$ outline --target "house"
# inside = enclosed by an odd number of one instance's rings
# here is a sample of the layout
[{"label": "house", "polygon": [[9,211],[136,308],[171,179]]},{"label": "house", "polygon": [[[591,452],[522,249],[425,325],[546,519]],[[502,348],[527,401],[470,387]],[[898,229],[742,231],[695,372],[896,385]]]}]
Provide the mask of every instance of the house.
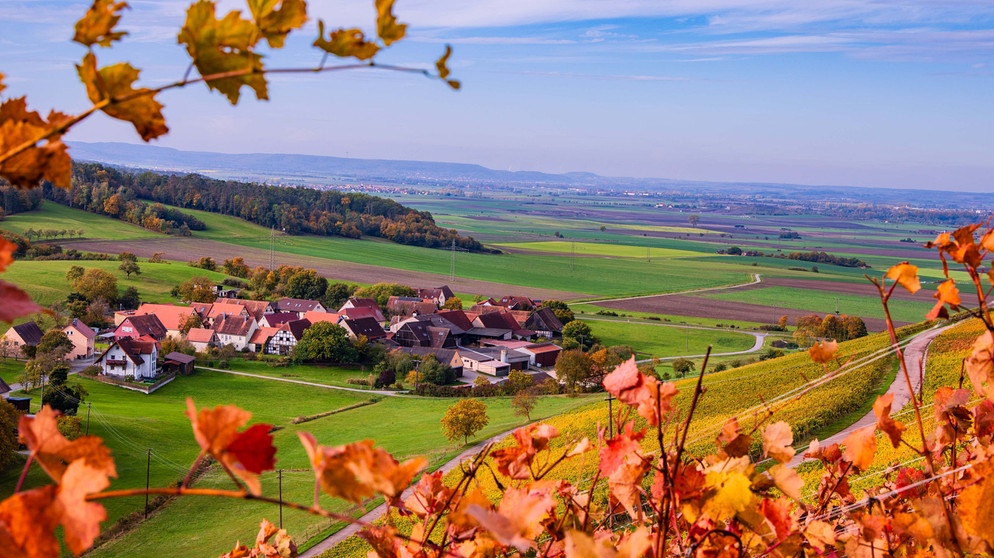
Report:
[{"label": "house", "polygon": [[268,344],[272,338],[279,330],[278,328],[264,327],[259,327],[253,334],[249,341],[249,350],[258,353],[264,353]]},{"label": "house", "polygon": [[34,321],[30,321],[11,327],[0,340],[0,346],[6,356],[11,356],[15,357],[26,356],[24,352],[24,347],[34,347],[39,344],[44,333]]},{"label": "house", "polygon": [[239,304],[234,304],[226,301],[221,303],[216,302],[210,305],[204,314],[205,322],[208,326],[213,328],[217,321],[233,316],[244,318],[250,318],[255,321],[246,307]]},{"label": "house", "polygon": [[434,315],[452,324],[462,332],[458,334],[454,329],[453,332],[456,335],[460,335],[473,328],[472,319],[467,316],[466,312],[459,310],[451,310],[447,311],[441,311]]},{"label": "house", "polygon": [[197,352],[206,352],[211,347],[218,345],[217,335],[214,330],[203,328],[191,328],[188,332],[186,338],[189,343],[191,343]]},{"label": "house", "polygon": [[399,347],[398,349],[417,358],[419,361],[428,355],[434,355],[440,363],[447,364],[452,368],[456,377],[462,377],[464,368],[463,360],[460,355],[461,348],[442,348],[420,347]]},{"label": "house", "polygon": [[67,359],[71,359],[88,358],[94,356],[94,343],[96,335],[94,331],[78,319],[74,318],[66,327],[62,328],[63,331],[73,344],[73,348],[66,356]]},{"label": "house", "polygon": [[291,353],[297,344],[302,338],[305,330],[312,325],[307,319],[299,319],[282,324],[266,344],[265,347],[266,354],[272,354],[287,355]]},{"label": "house", "polygon": [[554,367],[559,355],[562,351],[562,348],[552,343],[541,343],[537,344],[531,344],[517,350],[528,353],[532,356],[531,364],[535,366],[546,367]]},{"label": "house", "polygon": [[550,339],[562,336],[563,323],[558,319],[552,309],[547,307],[538,309],[531,314],[524,324],[525,328],[535,331],[539,335],[543,336]]},{"label": "house", "polygon": [[143,336],[147,336],[159,341],[165,338],[168,332],[166,328],[159,319],[156,314],[147,314],[141,315],[137,314],[125,318],[121,323],[114,331],[114,341],[126,338],[135,339]]},{"label": "house", "polygon": [[493,376],[502,377],[509,375],[512,366],[506,362],[502,362],[499,357],[495,359],[491,352],[480,349],[471,349],[464,347],[460,347],[458,351],[464,366],[464,370],[468,370]]},{"label": "house", "polygon": [[250,315],[254,317],[257,322],[261,322],[263,315],[272,311],[273,309],[272,304],[268,301],[233,299],[225,301],[227,303],[236,304],[244,306]]},{"label": "house", "polygon": [[443,306],[447,299],[455,298],[453,291],[448,286],[444,285],[440,287],[429,289],[419,289],[417,295],[420,299],[433,302],[438,307]]},{"label": "house", "polygon": [[178,373],[184,375],[191,375],[194,371],[194,365],[195,357],[177,352],[171,352],[164,357],[163,370],[166,373]]},{"label": "house", "polygon": [[379,323],[373,318],[367,317],[354,320],[344,319],[338,324],[345,329],[351,339],[355,340],[360,336],[364,336],[369,341],[386,338],[387,334]]},{"label": "house", "polygon": [[395,296],[390,296],[387,301],[386,308],[388,314],[398,316],[411,316],[414,312],[414,305],[423,302],[421,298],[417,297]]},{"label": "house", "polygon": [[[241,350],[247,347],[253,334],[258,327],[257,323],[254,318],[248,315],[246,311],[243,314],[235,315],[223,313],[214,318],[212,328],[216,334],[219,345],[231,345],[237,350]],[[244,311],[244,307],[240,307]]]},{"label": "house", "polygon": [[124,337],[117,340],[95,361],[95,365],[100,366],[102,374],[123,379],[133,378],[137,380],[148,379],[154,379],[157,374],[158,349],[156,342],[149,340],[142,340]]},{"label": "house", "polygon": [[529,310],[533,308],[534,302],[529,297],[515,296],[505,296],[496,301],[496,306],[501,306],[510,310]]},{"label": "house", "polygon": [[[211,305],[199,303],[189,306],[182,306],[162,304],[143,303],[137,310],[133,311],[132,316],[147,315],[154,315],[165,328],[167,336],[177,339],[182,337],[182,331],[193,314],[197,314],[201,322],[204,320],[207,312]],[[121,322],[117,322],[118,314],[115,314],[115,321],[119,326],[129,315],[121,316]]]},{"label": "house", "polygon": [[276,301],[275,306],[276,310],[280,312],[292,312],[297,314],[298,318],[302,318],[306,312],[327,312],[327,309],[318,301],[302,299],[288,298],[282,298]]},{"label": "house", "polygon": [[457,345],[455,339],[448,328],[432,326],[430,321],[410,320],[402,324],[394,334],[392,340],[404,347],[415,347],[452,348]]},{"label": "house", "polygon": [[320,322],[328,322],[338,324],[340,320],[341,316],[339,313],[325,312],[309,311],[304,314],[303,319],[306,319],[313,324]]},{"label": "house", "polygon": [[259,327],[278,328],[283,324],[290,321],[301,319],[301,317],[295,312],[273,312],[264,314],[259,322]]},{"label": "house", "polygon": [[363,317],[370,314],[358,315],[348,311],[354,309],[364,309],[372,315],[378,322],[384,322],[385,318],[375,299],[371,298],[354,297],[350,297],[339,310],[340,314],[347,315],[350,319],[354,319],[358,317]]}]

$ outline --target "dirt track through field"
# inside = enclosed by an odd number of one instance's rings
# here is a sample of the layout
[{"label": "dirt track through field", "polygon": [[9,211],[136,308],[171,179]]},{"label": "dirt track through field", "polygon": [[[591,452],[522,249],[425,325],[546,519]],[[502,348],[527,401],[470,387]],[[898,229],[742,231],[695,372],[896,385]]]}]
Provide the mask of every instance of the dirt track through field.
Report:
[{"label": "dirt track through field", "polygon": [[[587,294],[513,285],[461,278],[451,279],[446,275],[403,270],[295,254],[277,253],[275,257],[275,265],[296,265],[313,269],[330,280],[372,284],[380,282],[392,282],[423,288],[447,285],[457,292],[480,294],[488,296],[519,295],[539,299],[568,300],[591,296]],[[166,238],[122,241],[108,240],[88,240],[63,242],[65,246],[79,250],[116,254],[127,251],[146,258],[160,251],[164,259],[179,261],[192,261],[204,256],[211,256],[219,263],[226,259],[242,256],[249,267],[262,266],[268,267],[270,254],[266,249],[243,247],[213,240],[170,237]]]}]

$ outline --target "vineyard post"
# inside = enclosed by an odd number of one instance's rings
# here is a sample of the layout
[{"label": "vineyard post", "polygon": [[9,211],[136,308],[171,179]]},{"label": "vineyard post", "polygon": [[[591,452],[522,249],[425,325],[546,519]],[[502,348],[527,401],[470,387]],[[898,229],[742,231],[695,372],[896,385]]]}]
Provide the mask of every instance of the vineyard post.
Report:
[{"label": "vineyard post", "polygon": [[144,513],[144,519],[147,520],[149,511],[149,504],[150,472],[151,448],[147,448],[147,459],[146,482],[145,502]]},{"label": "vineyard post", "polygon": [[280,502],[279,507],[279,526],[281,530],[283,527],[283,502],[282,491],[283,469],[278,469],[278,498]]},{"label": "vineyard post", "polygon": [[91,404],[90,402],[87,402],[87,413],[85,431],[85,435],[88,435],[88,430],[90,418]]}]

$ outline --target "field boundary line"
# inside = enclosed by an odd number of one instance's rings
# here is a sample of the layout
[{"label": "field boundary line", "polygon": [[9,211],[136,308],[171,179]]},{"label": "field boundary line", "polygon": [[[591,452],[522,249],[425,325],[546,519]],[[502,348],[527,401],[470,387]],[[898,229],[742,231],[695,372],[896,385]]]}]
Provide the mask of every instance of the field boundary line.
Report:
[{"label": "field boundary line", "polygon": [[356,388],[350,388],[342,386],[336,386],[301,380],[297,380],[286,378],[281,378],[263,375],[201,366],[197,366],[196,368],[222,373],[248,377],[265,380],[285,382],[314,387],[353,392],[358,393],[388,396],[401,396],[402,394],[398,392],[382,390],[367,390]]}]

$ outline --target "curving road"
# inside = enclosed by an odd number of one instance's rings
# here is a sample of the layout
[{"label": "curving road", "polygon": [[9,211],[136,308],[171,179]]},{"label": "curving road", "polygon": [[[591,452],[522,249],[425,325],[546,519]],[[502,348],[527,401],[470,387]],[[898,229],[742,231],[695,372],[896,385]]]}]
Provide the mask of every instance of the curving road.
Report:
[{"label": "curving road", "polygon": [[[917,335],[904,349],[904,356],[909,375],[916,395],[920,390],[924,377],[926,363],[925,358],[928,346],[938,335],[954,326],[948,325],[943,327],[927,330]],[[894,380],[886,392],[894,394],[894,398],[891,409],[891,415],[897,414],[911,399],[913,395],[909,390],[903,373],[899,370]],[[862,428],[873,427],[877,424],[877,419],[874,413],[870,411],[856,422],[837,433],[818,442],[823,446],[842,442],[851,433]],[[787,465],[794,468],[805,460],[803,456],[804,452],[799,449],[794,458]]]}]

